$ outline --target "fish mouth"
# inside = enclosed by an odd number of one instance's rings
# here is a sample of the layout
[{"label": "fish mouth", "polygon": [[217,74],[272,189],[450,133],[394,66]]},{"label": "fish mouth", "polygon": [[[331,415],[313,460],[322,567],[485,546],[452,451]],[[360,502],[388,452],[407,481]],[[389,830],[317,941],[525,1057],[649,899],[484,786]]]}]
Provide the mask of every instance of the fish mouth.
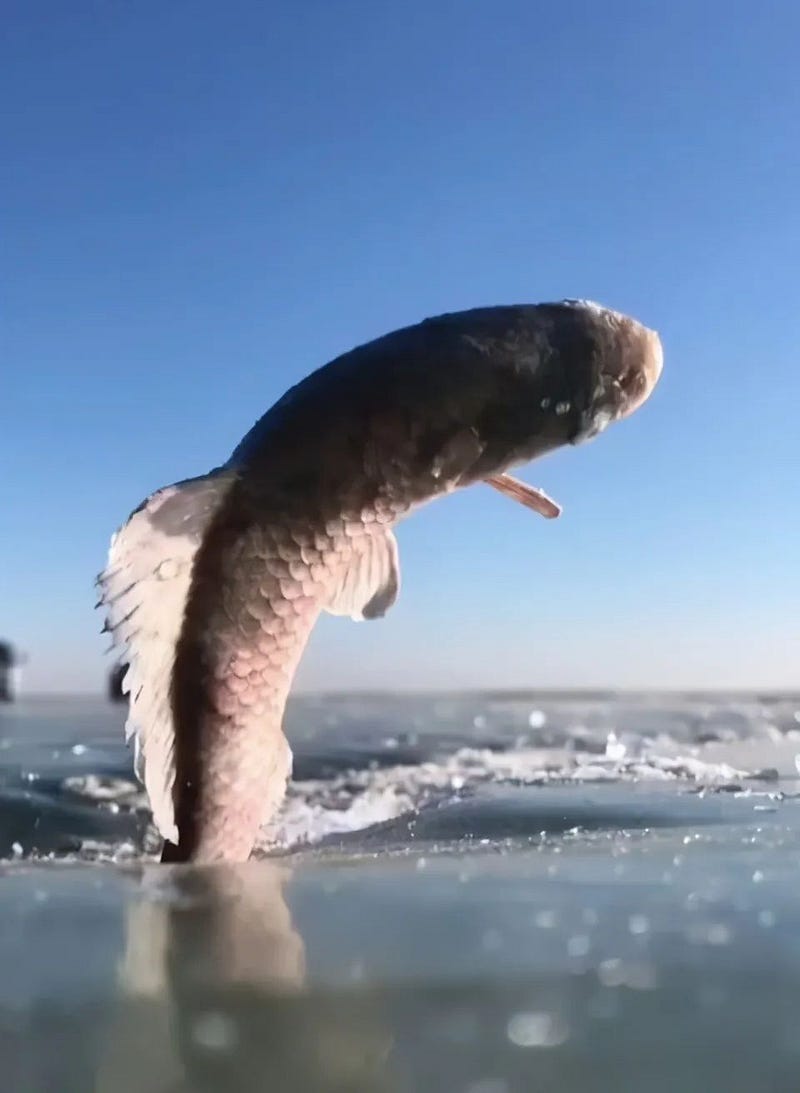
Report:
[{"label": "fish mouth", "polygon": [[651,395],[659,380],[663,369],[663,347],[658,333],[645,327],[640,327],[639,331],[642,344],[642,357],[639,372],[640,381],[637,390],[626,390],[627,402],[623,407],[620,415],[620,419],[629,416],[643,405]]},{"label": "fish mouth", "polygon": [[579,416],[578,425],[570,443],[577,446],[599,435],[611,424],[630,416],[647,401],[659,381],[663,367],[663,349],[658,333],[628,320],[629,328],[626,335],[619,368],[615,372],[607,371],[601,372],[589,405]]}]

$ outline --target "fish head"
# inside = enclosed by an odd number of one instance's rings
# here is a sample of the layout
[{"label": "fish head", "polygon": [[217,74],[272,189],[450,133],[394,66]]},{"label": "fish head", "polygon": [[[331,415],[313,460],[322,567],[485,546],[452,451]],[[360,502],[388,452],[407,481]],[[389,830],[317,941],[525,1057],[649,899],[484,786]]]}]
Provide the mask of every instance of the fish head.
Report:
[{"label": "fish head", "polygon": [[567,444],[576,445],[597,436],[613,423],[631,415],[647,400],[661,376],[664,354],[658,334],[632,318],[589,301],[566,300],[556,304],[543,304],[526,310],[524,321],[507,342],[520,386],[504,399],[502,419],[496,416],[486,434],[499,437],[501,442],[488,444],[478,467],[485,481],[505,495],[548,518],[560,515],[560,506],[541,491],[511,477],[505,471]]},{"label": "fish head", "polygon": [[648,399],[659,379],[664,361],[659,334],[626,315],[589,301],[567,300],[524,308],[520,322],[502,342],[501,360],[513,366],[502,371],[513,380],[500,388],[502,396],[493,403],[481,435],[486,441],[486,452],[478,468],[484,475],[522,465],[564,446],[580,444],[601,434],[608,426],[631,415]]},{"label": "fish head", "polygon": [[658,334],[632,318],[589,301],[564,301],[561,306],[572,311],[573,322],[578,324],[585,339],[586,351],[566,353],[564,359],[568,384],[573,393],[570,444],[578,444],[597,436],[610,425],[631,415],[649,398],[661,375],[663,364],[663,348]]}]

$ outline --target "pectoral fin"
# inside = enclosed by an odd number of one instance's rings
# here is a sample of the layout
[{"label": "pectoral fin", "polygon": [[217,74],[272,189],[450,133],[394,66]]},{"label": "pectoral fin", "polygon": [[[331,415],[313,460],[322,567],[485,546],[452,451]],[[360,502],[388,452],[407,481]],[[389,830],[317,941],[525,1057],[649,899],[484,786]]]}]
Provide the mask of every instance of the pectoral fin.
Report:
[{"label": "pectoral fin", "polygon": [[484,481],[502,494],[549,519],[557,518],[563,512],[560,506],[542,491],[523,482],[506,473],[487,477]]}]

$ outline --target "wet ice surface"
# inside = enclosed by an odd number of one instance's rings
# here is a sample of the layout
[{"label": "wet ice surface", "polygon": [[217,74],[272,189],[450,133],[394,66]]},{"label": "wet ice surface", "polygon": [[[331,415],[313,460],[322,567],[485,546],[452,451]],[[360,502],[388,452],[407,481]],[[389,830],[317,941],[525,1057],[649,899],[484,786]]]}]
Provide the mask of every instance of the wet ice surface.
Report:
[{"label": "wet ice surface", "polygon": [[289,714],[297,780],[273,833],[279,854],[234,870],[168,869],[150,865],[156,844],[119,735],[123,713],[103,703],[35,703],[0,712],[0,969],[0,1089],[187,1093],[191,1090],[451,1090],[480,1093],[532,1090],[740,1091],[800,1089],[800,928],[798,908],[800,701],[512,701],[377,699],[298,701]]},{"label": "wet ice surface", "polygon": [[[376,824],[401,848],[427,831],[446,828],[453,841],[492,839],[498,835],[499,786],[508,792],[515,829],[507,834],[534,835],[557,820],[541,804],[554,798],[533,789],[561,789],[568,819],[584,798],[571,789],[616,785],[635,814],[649,801],[669,802],[666,815],[687,808],[686,797],[698,793],[750,801],[748,808],[766,811],[797,790],[800,746],[800,698],[708,700],[618,699],[539,701],[517,698],[375,698],[300,698],[291,703],[286,721],[294,752],[294,778],[284,810],[261,840],[261,848],[288,850],[345,840],[351,851],[374,842]],[[0,858],[30,855],[109,859],[154,854],[159,842],[150,827],[146,800],[132,774],[130,754],[123,742],[124,709],[98,700],[38,700],[0,710]],[[587,824],[625,826],[625,816],[601,818],[590,804]],[[699,824],[716,809],[711,804],[694,812]]]}]

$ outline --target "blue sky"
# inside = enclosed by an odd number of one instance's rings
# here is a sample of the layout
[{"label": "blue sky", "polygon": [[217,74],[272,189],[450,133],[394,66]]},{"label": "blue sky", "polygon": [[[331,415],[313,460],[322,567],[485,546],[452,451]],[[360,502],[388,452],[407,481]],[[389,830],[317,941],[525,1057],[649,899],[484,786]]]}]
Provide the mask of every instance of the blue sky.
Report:
[{"label": "blue sky", "polygon": [[428,315],[480,305],[582,296],[630,312],[661,332],[666,354],[663,380],[646,408],[590,445],[556,454],[522,473],[564,503],[562,520],[548,524],[481,486],[431,506],[398,529],[404,584],[400,601],[383,622],[359,625],[326,617],[313,637],[298,683],[307,687],[596,686],[798,686],[799,603],[800,220],[800,7],[793,3],[532,3],[528,0],[246,2],[10,2],[4,6],[2,220],[0,630],[29,653],[28,689],[97,689],[106,670],[92,586],[114,527],[152,489],[220,463],[263,410],[306,372],[354,345]]}]

